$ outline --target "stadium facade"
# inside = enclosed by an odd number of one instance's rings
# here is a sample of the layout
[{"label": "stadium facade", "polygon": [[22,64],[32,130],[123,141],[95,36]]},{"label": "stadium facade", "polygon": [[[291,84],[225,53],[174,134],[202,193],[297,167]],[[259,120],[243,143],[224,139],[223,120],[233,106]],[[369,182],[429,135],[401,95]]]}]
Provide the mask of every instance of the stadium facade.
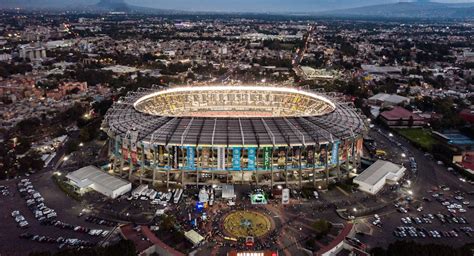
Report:
[{"label": "stadium facade", "polygon": [[267,185],[314,182],[328,179],[341,175],[341,169],[350,170],[359,164],[362,151],[362,139],[366,129],[366,125],[362,117],[351,104],[343,101],[335,94],[326,94],[292,88],[268,86],[195,86],[160,89],[144,89],[131,93],[115,102],[105,117],[102,128],[109,136],[109,150],[111,162],[111,170],[118,175],[142,182],[173,184],[246,183],[269,184]]}]

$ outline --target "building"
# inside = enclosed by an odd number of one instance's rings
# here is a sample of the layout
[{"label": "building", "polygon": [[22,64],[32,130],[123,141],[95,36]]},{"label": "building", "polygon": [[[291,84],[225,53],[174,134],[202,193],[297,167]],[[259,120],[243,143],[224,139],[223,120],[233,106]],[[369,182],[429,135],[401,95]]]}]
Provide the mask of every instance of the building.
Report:
[{"label": "building", "polygon": [[397,106],[387,111],[382,112],[379,116],[382,122],[386,124],[389,127],[396,127],[400,128],[407,127],[421,127],[426,124],[426,120],[422,117],[402,107]]},{"label": "building", "polygon": [[402,178],[405,172],[405,167],[397,165],[393,163],[386,161],[382,160],[378,160],[370,166],[360,174],[354,178],[353,182],[359,185],[359,189],[370,194],[375,194],[382,189],[385,184],[389,182],[397,182],[401,178]]},{"label": "building", "polygon": [[144,89],[120,99],[109,110],[104,120],[102,128],[109,136],[111,161],[114,172],[118,174],[128,173],[129,179],[150,182],[160,182],[175,184],[205,184],[210,180],[221,184],[237,182],[247,183],[254,181],[258,183],[279,184],[316,182],[327,177],[326,173],[332,171],[338,172],[342,166],[356,165],[362,151],[362,134],[367,130],[364,120],[352,106],[328,95],[291,88],[264,86],[195,86],[170,88],[164,90]]},{"label": "building", "polygon": [[124,239],[132,241],[135,245],[137,252],[139,256],[157,255],[170,256],[183,256],[186,255],[176,250],[172,247],[168,245],[163,242],[152,232],[148,226],[133,226],[131,223],[126,225],[120,226],[119,230],[121,235]]},{"label": "building", "polygon": [[383,107],[400,105],[404,105],[409,104],[410,100],[409,98],[394,94],[379,93],[369,98],[368,101],[370,105],[375,105]]},{"label": "building", "polygon": [[440,159],[447,163],[452,164],[450,163],[456,164],[466,169],[474,170],[474,140],[462,134],[458,131],[448,131],[444,132],[432,132],[433,136],[438,142],[433,149],[436,156]]},{"label": "building", "polygon": [[34,46],[27,44],[29,45],[24,45],[20,46],[19,53],[19,57],[24,59],[35,60],[40,60],[46,58],[46,48],[42,46]]},{"label": "building", "polygon": [[470,124],[474,123],[474,110],[470,109],[463,109],[459,114],[462,119],[467,122],[472,123]]},{"label": "building", "polygon": [[128,192],[131,190],[131,183],[123,180],[107,173],[102,171],[94,166],[86,166],[68,174],[66,177],[73,186],[77,187],[80,193],[83,193],[91,189],[96,191],[108,197],[115,198]]}]

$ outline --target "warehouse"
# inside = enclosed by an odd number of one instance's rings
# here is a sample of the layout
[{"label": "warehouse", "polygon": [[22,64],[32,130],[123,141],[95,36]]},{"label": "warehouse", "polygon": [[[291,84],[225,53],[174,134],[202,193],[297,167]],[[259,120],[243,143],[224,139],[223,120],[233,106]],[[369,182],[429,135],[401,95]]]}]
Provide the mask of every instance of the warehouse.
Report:
[{"label": "warehouse", "polygon": [[371,194],[375,194],[388,182],[397,182],[401,178],[402,178],[406,169],[402,166],[400,166],[390,162],[381,160],[377,160],[375,163],[370,166],[354,179],[354,183],[359,185],[360,190]]},{"label": "warehouse", "polygon": [[86,192],[91,189],[112,198],[115,198],[128,192],[131,190],[131,183],[111,175],[107,173],[102,171],[94,166],[86,166],[68,174],[65,178],[69,179],[70,183],[76,187],[77,187],[79,192],[82,193]]}]

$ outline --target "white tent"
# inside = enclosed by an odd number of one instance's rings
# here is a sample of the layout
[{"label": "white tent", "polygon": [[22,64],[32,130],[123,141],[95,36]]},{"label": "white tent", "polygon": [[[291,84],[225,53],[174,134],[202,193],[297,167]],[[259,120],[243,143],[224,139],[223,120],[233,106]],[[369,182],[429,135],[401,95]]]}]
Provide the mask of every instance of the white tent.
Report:
[{"label": "white tent", "polygon": [[193,230],[190,230],[184,233],[184,234],[187,240],[188,239],[193,245],[194,246],[199,245],[204,239],[200,234]]},{"label": "white tent", "polygon": [[96,167],[91,165],[79,169],[66,175],[70,182],[81,190],[85,189],[90,188],[111,198],[115,198],[130,191],[131,189],[131,183],[127,181],[123,180],[112,175],[102,171]]},{"label": "white tent", "polygon": [[353,182],[359,185],[359,189],[366,192],[372,194],[376,194],[384,186],[386,182],[395,182],[399,180],[403,176],[406,169],[402,166],[400,166],[390,162],[382,160],[378,160],[370,166],[354,179]]}]

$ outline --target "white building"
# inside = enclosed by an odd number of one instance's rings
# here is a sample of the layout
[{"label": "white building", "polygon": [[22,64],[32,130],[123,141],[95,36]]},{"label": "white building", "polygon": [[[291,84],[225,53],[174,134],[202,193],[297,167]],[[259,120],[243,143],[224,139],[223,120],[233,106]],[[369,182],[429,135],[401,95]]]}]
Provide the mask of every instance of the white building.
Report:
[{"label": "white building", "polygon": [[378,160],[370,166],[359,175],[354,178],[353,182],[359,185],[359,189],[370,194],[376,194],[380,190],[381,190],[386,183],[397,182],[404,175],[406,168],[387,161],[382,160]]},{"label": "white building", "polygon": [[34,60],[38,60],[46,58],[46,48],[42,46],[37,46],[25,45],[21,45],[19,49],[19,54],[20,58]]},{"label": "white building", "polygon": [[79,188],[79,192],[83,193],[90,189],[92,189],[111,198],[115,198],[128,192],[131,190],[131,183],[127,181],[121,179],[102,171],[94,166],[86,166],[68,174],[67,174],[66,178],[68,178],[71,184]]}]

